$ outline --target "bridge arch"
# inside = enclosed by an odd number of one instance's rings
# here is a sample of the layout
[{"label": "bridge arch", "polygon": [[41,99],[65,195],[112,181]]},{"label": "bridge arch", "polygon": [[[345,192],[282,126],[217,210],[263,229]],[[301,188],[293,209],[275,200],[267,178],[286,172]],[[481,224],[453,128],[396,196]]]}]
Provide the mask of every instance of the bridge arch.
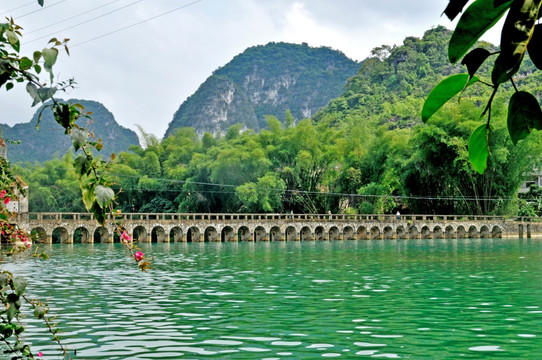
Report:
[{"label": "bridge arch", "polygon": [[452,226],[451,225],[447,225],[445,229],[445,237],[449,239],[456,237],[455,235],[454,237],[454,230]]},{"label": "bridge arch", "polygon": [[421,237],[424,238],[428,239],[431,238],[431,232],[428,226],[426,225],[424,225],[421,229]]},{"label": "bridge arch", "polygon": [[231,226],[225,226],[221,231],[221,242],[228,242],[237,241],[234,230],[233,229]]},{"label": "bridge arch", "polygon": [[468,237],[471,238],[475,238],[479,237],[479,234],[477,228],[473,225],[472,224],[469,228],[468,233]]},{"label": "bridge arch", "polygon": [[315,230],[315,240],[325,240],[325,231],[323,226],[317,226]]},{"label": "bridge arch", "polygon": [[483,238],[490,238],[490,231],[488,226],[487,225],[483,225],[480,229],[480,237]]},{"label": "bridge arch", "polygon": [[274,226],[272,227],[271,227],[269,235],[270,235],[270,241],[284,241],[285,239],[281,230],[279,226]]},{"label": "bridge arch", "polygon": [[301,228],[300,235],[300,240],[303,241],[308,241],[313,240],[312,235],[311,229],[307,226],[305,226]]},{"label": "bridge arch", "polygon": [[367,228],[364,226],[359,226],[357,230],[357,237],[359,240],[363,240],[367,239]]},{"label": "bridge arch", "polygon": [[492,237],[495,238],[502,238],[502,230],[499,226],[495,225],[492,229]]},{"label": "bridge arch", "polygon": [[88,229],[82,226],[75,228],[73,235],[73,243],[89,243],[91,242],[90,235]]},{"label": "bridge arch", "polygon": [[220,241],[220,236],[219,238],[218,232],[215,227],[211,226],[209,226],[205,228],[203,237],[203,241],[206,242],[215,242]]},{"label": "bridge arch", "polygon": [[255,242],[262,241],[268,241],[269,239],[269,238],[265,229],[263,226],[257,226],[254,231],[254,240]]},{"label": "bridge arch", "polygon": [[390,226],[385,226],[383,230],[383,237],[386,239],[393,239],[395,234],[395,233],[392,227]]},{"label": "bridge arch", "polygon": [[399,225],[396,229],[396,238],[399,239],[405,239],[407,234],[407,232],[405,228],[401,225]]},{"label": "bridge arch", "polygon": [[356,238],[354,230],[352,226],[345,226],[343,230],[343,239],[346,240],[355,240]]},{"label": "bridge arch", "polygon": [[109,231],[104,227],[97,227],[94,231],[93,238],[95,243],[99,242],[100,243],[106,243],[110,242],[109,237]]},{"label": "bridge arch", "polygon": [[142,226],[138,225],[140,226],[136,226],[133,231],[133,240],[141,243],[146,242],[148,242],[148,233],[146,228]]},{"label": "bridge arch", "polygon": [[55,243],[62,244],[70,243],[73,240],[69,238],[68,230],[66,228],[62,227],[57,227],[53,230],[52,235],[52,243],[55,244]]},{"label": "bridge arch", "polygon": [[329,239],[330,240],[340,240],[340,232],[337,226],[331,226],[328,233]]},{"label": "bridge arch", "polygon": [[370,231],[370,238],[373,239],[380,239],[381,237],[381,233],[380,228],[376,227],[378,226],[373,226]]},{"label": "bridge arch", "polygon": [[296,236],[297,234],[296,230],[294,226],[288,226],[286,229],[285,233],[286,241],[296,241],[300,239]]},{"label": "bridge arch", "polygon": [[464,226],[463,225],[459,225],[457,228],[457,233],[456,231],[457,237],[457,238],[462,239],[466,238],[467,236],[467,232]]},{"label": "bridge arch", "polygon": [[417,239],[419,236],[419,232],[416,226],[412,225],[413,226],[410,226],[408,230],[409,234],[408,235],[410,239]]},{"label": "bridge arch", "polygon": [[183,233],[182,228],[178,226],[173,226],[175,227],[172,227],[169,233],[169,236],[170,242],[182,242],[183,240]]},{"label": "bridge arch", "polygon": [[441,227],[437,225],[437,226],[434,227],[433,232],[433,238],[435,239],[439,239],[443,238],[443,231]]},{"label": "bridge arch", "polygon": [[237,235],[238,233],[238,241],[252,241],[251,234],[249,228],[246,226],[241,226],[238,230]]},{"label": "bridge arch", "polygon": [[46,243],[47,241],[47,235],[46,230],[42,227],[34,227],[36,228],[32,228],[30,232],[31,234],[36,236],[38,242],[41,242]]},{"label": "bridge arch", "polygon": [[201,233],[200,229],[196,226],[191,226],[187,231],[187,242],[200,242],[201,240]]},{"label": "bridge arch", "polygon": [[151,242],[154,243],[160,243],[167,242],[167,238],[166,233],[163,227],[159,226],[155,226],[151,231]]}]

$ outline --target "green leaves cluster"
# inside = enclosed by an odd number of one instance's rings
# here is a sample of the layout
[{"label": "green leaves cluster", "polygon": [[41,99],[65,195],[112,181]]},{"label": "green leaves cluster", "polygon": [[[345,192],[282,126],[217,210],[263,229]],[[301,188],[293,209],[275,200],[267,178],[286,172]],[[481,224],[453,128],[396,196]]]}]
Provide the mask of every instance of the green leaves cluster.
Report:
[{"label": "green leaves cluster", "polygon": [[12,343],[14,345],[4,350],[4,353],[12,358],[22,358],[33,359],[29,345],[25,344],[20,336],[25,330],[24,326],[19,323],[20,310],[23,303],[26,299],[23,296],[27,286],[27,282],[23,277],[15,276],[10,272],[4,271],[0,273],[0,298],[2,305],[0,309],[0,317],[3,321],[0,325],[0,340],[4,343]]},{"label": "green leaves cluster", "polygon": [[[444,13],[452,20],[462,11],[463,13],[449,41],[448,52],[449,59],[453,64],[463,58],[462,64],[467,67],[469,74],[453,75],[445,79],[433,89],[425,101],[422,111],[422,120],[426,121],[443,105],[474,82],[478,82],[492,88],[492,93],[481,116],[487,115],[486,124],[477,128],[472,134],[469,143],[469,157],[473,166],[479,173],[483,173],[487,167],[491,129],[491,112],[493,100],[500,86],[510,80],[516,92],[510,97],[507,121],[509,134],[514,144],[525,138],[534,130],[542,130],[542,111],[536,97],[525,91],[519,91],[514,82],[513,77],[520,69],[524,57],[528,53],[537,69],[542,69],[542,57],[539,45],[542,37],[542,26],[534,24],[540,17],[541,0],[474,0],[463,12],[464,7],[468,1],[462,0],[451,0]],[[485,32],[495,25],[506,14],[506,19],[501,32],[500,50],[493,53],[483,48],[476,48],[468,52]],[[479,81],[475,75],[484,62],[488,61],[494,54],[496,57],[491,74],[491,82]]]}]

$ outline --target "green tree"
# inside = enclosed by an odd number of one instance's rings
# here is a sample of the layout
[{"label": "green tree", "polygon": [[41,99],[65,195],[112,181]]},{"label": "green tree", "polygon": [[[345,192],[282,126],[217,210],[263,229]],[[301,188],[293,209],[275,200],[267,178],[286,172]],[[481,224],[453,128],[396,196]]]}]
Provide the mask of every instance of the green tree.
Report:
[{"label": "green tree", "polygon": [[276,173],[268,173],[258,179],[256,183],[250,182],[241,185],[236,188],[236,193],[242,205],[242,211],[257,213],[263,213],[282,212],[283,209],[281,199],[286,188],[284,181],[278,177]]}]

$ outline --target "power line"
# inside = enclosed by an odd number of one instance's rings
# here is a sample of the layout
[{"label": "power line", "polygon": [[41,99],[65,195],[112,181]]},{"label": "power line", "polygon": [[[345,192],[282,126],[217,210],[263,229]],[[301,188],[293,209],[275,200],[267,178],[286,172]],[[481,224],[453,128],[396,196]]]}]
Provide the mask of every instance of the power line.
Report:
[{"label": "power line", "polygon": [[[57,31],[53,33],[36,38],[26,42],[23,44],[26,44],[45,38],[52,36],[60,32],[72,29],[79,26],[86,24],[90,22],[106,16],[124,9],[128,7],[144,1],[145,0],[139,0],[116,9],[100,15],[71,26]],[[75,46],[71,46],[69,47],[73,47]],[[67,0],[62,0],[65,1]]]},{"label": "power line", "polygon": [[70,46],[71,48],[102,38],[116,33],[127,29],[136,26],[163,16],[179,10],[188,7],[204,0],[197,0],[192,2],[176,8],[168,11],[147,19],[141,21],[113,31],[82,42]]},{"label": "power line", "polygon": [[[348,193],[326,192],[311,191],[290,189],[277,189],[254,186],[255,189],[265,190],[277,192],[285,192],[294,194],[313,195],[320,195],[346,197],[367,198],[394,198],[399,199],[422,200],[456,201],[510,201],[515,199],[513,198],[498,198],[480,197],[476,198],[470,197],[449,197],[427,196],[414,196],[392,195],[357,194]],[[178,180],[159,178],[148,178],[146,179],[172,183],[189,184],[230,188],[237,188],[238,186],[234,185],[192,181],[184,180]],[[150,191],[177,192],[180,190],[170,189],[165,190],[147,189],[137,189],[131,188],[130,190],[135,191],[139,190]],[[122,177],[135,178],[140,179],[142,176],[124,175]],[[193,190],[196,192],[203,192],[198,190]],[[223,192],[227,194],[232,192]]]},{"label": "power line", "polygon": [[22,15],[18,16],[17,15],[17,19],[23,18],[24,17],[43,10],[48,9],[54,6],[64,2],[68,0],[62,0],[57,2],[47,6],[48,7],[41,7],[38,9]]},{"label": "power line", "polygon": [[34,0],[30,2],[25,4],[9,10],[5,12],[0,14],[0,16],[11,12],[17,10],[31,5],[36,3],[36,1]]},{"label": "power line", "polygon": [[107,6],[116,2],[120,1],[122,0],[115,0],[100,6],[91,9],[69,17],[64,19],[50,24],[34,30],[25,33],[25,36],[44,29],[48,28],[66,21],[71,20],[99,9]]},{"label": "power line", "polygon": [[[443,197],[426,195],[426,196],[387,195],[365,194],[359,194],[332,192],[324,192],[289,189],[278,189],[253,186],[255,189],[304,195],[317,195],[360,198],[392,198],[397,199],[420,200],[455,201],[511,201],[516,199],[514,198],[471,197]],[[158,178],[151,178],[147,177],[148,180],[154,180],[167,183],[188,184],[235,189],[240,185],[221,184],[206,182]],[[113,187],[128,191],[145,191],[168,192],[173,192],[178,193],[184,190],[178,189],[167,189],[145,188],[138,187],[136,188],[124,188],[118,184]],[[236,191],[212,190],[188,190],[197,193],[215,193],[234,194]],[[118,175],[127,178],[139,179],[144,176],[126,175]],[[528,201],[537,201],[532,198],[530,199],[522,199]],[[54,167],[52,169],[58,169],[65,170],[64,168]]]}]

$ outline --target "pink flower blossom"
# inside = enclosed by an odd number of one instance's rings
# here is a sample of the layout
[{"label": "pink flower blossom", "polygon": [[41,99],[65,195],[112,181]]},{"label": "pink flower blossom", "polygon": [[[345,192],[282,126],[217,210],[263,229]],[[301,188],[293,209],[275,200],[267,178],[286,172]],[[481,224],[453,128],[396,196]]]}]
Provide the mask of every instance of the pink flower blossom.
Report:
[{"label": "pink flower blossom", "polygon": [[144,257],[144,255],[141,251],[137,251],[136,253],[135,251],[134,257],[137,262],[141,261]]},{"label": "pink flower blossom", "polygon": [[6,190],[2,190],[0,193],[0,198],[4,198],[4,197],[6,194]]},{"label": "pink flower blossom", "polygon": [[126,243],[130,242],[131,240],[130,234],[129,236],[126,232],[127,231],[123,231],[123,232],[120,237],[121,241],[121,242]]},{"label": "pink flower blossom", "polygon": [[37,353],[38,358],[39,357],[42,357],[43,355],[43,354],[41,351]]},{"label": "pink flower blossom", "polygon": [[4,204],[8,204],[10,201],[10,197],[9,196],[4,199]]}]

